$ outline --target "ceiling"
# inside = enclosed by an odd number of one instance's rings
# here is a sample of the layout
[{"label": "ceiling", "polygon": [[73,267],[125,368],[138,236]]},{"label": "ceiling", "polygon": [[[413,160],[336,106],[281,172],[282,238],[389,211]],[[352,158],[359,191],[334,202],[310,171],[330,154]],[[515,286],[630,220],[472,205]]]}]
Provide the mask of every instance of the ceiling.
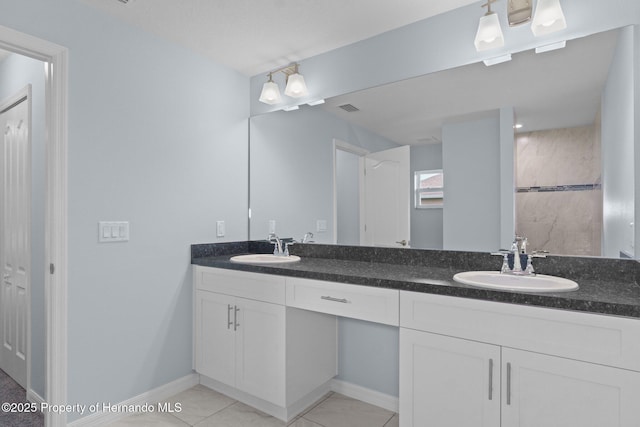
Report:
[{"label": "ceiling", "polygon": [[323,53],[444,12],[474,3],[482,3],[477,0],[197,0],[130,0],[125,4],[118,0],[79,0],[85,3],[156,35],[184,46],[248,76],[259,74],[296,61]]},{"label": "ceiling", "polygon": [[[402,144],[440,143],[442,124],[449,122],[468,119],[505,106],[514,106],[517,121],[524,125],[520,132],[580,126],[593,123],[599,110],[601,97],[617,41],[619,31],[613,30],[578,39],[570,40],[564,49],[537,54],[533,50],[514,54],[512,61],[488,67],[481,62],[372,88],[327,99],[323,108],[344,119]],[[349,113],[338,107],[347,103],[361,110]]]}]

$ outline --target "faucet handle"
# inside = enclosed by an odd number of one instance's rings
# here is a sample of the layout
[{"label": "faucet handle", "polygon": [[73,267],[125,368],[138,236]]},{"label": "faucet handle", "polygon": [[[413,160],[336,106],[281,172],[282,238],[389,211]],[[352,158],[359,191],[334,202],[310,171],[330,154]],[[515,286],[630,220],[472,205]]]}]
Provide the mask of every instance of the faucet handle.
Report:
[{"label": "faucet handle", "polygon": [[511,253],[509,250],[503,249],[499,249],[499,250],[495,252],[491,252],[490,255],[497,256],[502,256],[507,255]]},{"label": "faucet handle", "polygon": [[502,256],[503,260],[500,272],[503,273],[507,273],[511,271],[510,267],[509,266],[509,261],[508,256],[509,258],[510,251],[504,249],[500,249],[500,250],[496,252],[492,252],[491,255],[498,256]]}]

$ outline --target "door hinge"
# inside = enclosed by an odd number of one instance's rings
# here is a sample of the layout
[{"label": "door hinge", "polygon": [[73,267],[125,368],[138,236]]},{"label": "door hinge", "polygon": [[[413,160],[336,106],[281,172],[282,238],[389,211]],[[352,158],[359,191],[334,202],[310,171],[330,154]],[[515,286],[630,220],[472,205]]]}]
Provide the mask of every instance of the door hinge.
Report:
[{"label": "door hinge", "polygon": [[50,274],[54,274],[55,270],[55,267],[53,263],[50,263],[49,270],[50,270]]}]

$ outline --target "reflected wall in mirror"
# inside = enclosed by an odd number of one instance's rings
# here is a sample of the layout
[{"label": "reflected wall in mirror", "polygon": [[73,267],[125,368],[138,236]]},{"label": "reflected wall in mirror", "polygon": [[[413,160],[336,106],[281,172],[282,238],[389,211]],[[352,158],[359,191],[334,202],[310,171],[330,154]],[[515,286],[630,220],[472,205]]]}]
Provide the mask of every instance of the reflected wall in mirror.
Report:
[{"label": "reflected wall in mirror", "polygon": [[[557,254],[616,257],[633,254],[634,191],[633,136],[633,35],[632,28],[623,28],[569,41],[564,49],[538,54],[532,51],[514,54],[512,61],[487,68],[482,62],[327,99],[325,105],[253,116],[250,121],[250,239],[263,239],[270,231],[299,240],[309,230],[320,243],[376,244],[363,237],[367,229],[364,175],[367,155],[396,147],[408,146],[411,170],[403,177],[408,204],[409,240],[398,234],[391,244],[401,247],[403,239],[414,248],[492,251],[505,246],[516,232],[529,237],[530,250],[545,250]],[[444,206],[439,209],[414,209],[412,196],[414,171],[442,169],[445,175]],[[380,226],[385,233],[403,228],[384,219]],[[523,126],[514,131],[515,123]]]}]

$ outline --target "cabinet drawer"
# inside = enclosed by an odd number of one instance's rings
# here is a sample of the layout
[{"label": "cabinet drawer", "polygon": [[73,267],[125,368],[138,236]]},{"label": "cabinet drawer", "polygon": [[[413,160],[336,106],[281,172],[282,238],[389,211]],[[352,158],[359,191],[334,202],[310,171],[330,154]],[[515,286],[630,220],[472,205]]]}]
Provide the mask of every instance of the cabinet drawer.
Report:
[{"label": "cabinet drawer", "polygon": [[399,322],[399,291],[395,290],[305,279],[286,278],[286,304],[293,307],[341,316],[398,326]]},{"label": "cabinet drawer", "polygon": [[285,282],[283,277],[263,274],[198,266],[194,266],[194,281],[196,289],[214,292],[261,301],[284,305],[285,303]]},{"label": "cabinet drawer", "polygon": [[478,341],[611,366],[640,371],[640,320],[635,319],[519,305],[402,291],[400,297],[400,322],[403,327]]}]

